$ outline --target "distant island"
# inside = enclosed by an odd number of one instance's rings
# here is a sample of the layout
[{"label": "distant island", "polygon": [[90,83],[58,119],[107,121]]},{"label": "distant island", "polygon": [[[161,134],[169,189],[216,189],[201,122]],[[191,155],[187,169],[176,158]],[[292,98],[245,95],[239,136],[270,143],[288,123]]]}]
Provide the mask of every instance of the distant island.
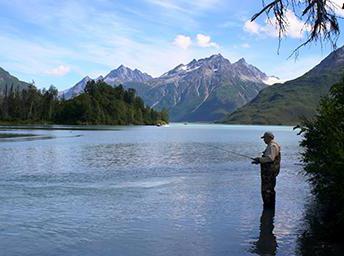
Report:
[{"label": "distant island", "polygon": [[22,89],[12,86],[6,86],[0,98],[0,123],[5,124],[57,124],[80,125],[160,125],[168,123],[169,119],[167,110],[157,111],[145,105],[142,99],[137,96],[134,89],[125,89],[120,85],[116,87],[111,86],[102,81],[96,82],[92,80],[87,83],[84,93],[67,100],[58,97],[58,92],[56,88],[52,86],[47,90],[39,90],[33,85],[29,85]]}]

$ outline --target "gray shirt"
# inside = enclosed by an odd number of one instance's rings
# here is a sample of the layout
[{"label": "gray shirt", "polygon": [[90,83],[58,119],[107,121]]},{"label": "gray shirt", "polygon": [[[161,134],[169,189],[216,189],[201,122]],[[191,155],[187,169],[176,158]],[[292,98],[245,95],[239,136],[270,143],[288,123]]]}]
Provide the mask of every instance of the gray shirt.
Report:
[{"label": "gray shirt", "polygon": [[263,156],[259,158],[260,163],[264,163],[273,162],[280,152],[281,148],[275,141],[271,141],[267,146],[265,150],[263,152]]}]

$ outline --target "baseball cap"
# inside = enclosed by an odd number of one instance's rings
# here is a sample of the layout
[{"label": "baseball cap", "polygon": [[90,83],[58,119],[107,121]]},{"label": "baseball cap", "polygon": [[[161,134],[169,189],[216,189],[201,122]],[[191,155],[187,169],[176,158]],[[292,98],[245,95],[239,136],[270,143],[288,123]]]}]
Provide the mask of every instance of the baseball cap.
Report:
[{"label": "baseball cap", "polygon": [[265,132],[263,136],[261,137],[262,139],[266,137],[270,137],[270,138],[274,139],[274,136],[272,132]]}]

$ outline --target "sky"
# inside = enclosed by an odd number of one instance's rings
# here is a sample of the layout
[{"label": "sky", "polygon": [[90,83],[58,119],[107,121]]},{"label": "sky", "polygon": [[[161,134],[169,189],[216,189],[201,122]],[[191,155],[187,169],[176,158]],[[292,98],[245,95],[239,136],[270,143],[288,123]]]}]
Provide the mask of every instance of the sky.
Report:
[{"label": "sky", "polygon": [[[155,77],[164,73],[182,63],[186,64],[195,59],[204,58],[219,52],[233,63],[243,57],[248,62],[269,75],[277,76],[282,80],[288,80],[298,77],[316,65],[331,52],[331,46],[315,44],[302,48],[298,58],[288,58],[292,52],[306,37],[308,28],[290,10],[287,14],[289,25],[286,36],[282,41],[280,50],[278,55],[278,34],[264,15],[253,23],[248,20],[262,7],[261,1],[241,0],[122,0],[0,0],[0,66],[21,80],[29,82],[34,80],[37,87],[41,88],[55,85],[60,91],[72,86],[87,75],[94,78],[108,73],[122,64],[132,69],[136,68]],[[343,37],[338,40],[338,46],[343,46]]]}]

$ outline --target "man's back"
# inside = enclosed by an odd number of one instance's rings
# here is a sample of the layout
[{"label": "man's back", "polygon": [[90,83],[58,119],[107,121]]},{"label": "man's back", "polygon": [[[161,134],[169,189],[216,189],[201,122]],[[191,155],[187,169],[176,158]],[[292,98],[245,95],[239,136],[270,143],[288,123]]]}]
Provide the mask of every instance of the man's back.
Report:
[{"label": "man's back", "polygon": [[278,157],[280,154],[281,148],[279,144],[273,140],[267,145],[267,146],[265,150],[263,151],[263,155],[260,160],[260,163],[266,163],[275,161],[276,157]]}]

